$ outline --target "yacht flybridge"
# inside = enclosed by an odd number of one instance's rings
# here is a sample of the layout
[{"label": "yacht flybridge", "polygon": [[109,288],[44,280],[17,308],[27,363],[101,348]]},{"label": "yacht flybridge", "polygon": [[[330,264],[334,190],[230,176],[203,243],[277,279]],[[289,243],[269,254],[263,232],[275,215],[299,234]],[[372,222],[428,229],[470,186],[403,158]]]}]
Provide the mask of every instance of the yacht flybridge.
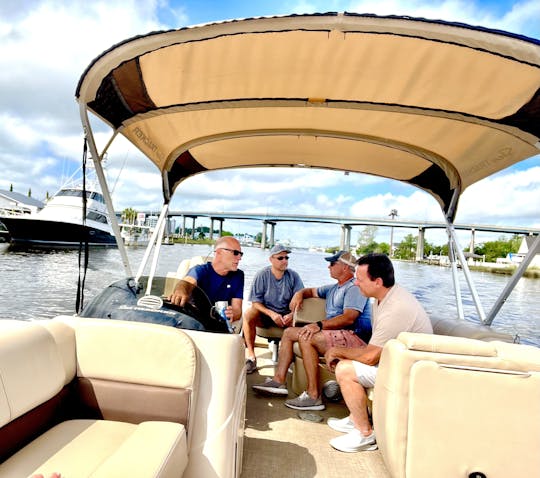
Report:
[{"label": "yacht flybridge", "polygon": [[[121,133],[157,166],[162,175],[164,204],[155,233],[136,278],[140,277],[154,245],[158,254],[171,195],[185,178],[210,170],[245,167],[282,166],[331,169],[371,174],[408,183],[428,192],[438,201],[447,224],[458,316],[463,317],[456,263],[459,257],[481,322],[490,324],[535,254],[540,251],[540,236],[536,239],[525,260],[491,309],[486,314],[476,292],[452,224],[461,195],[467,187],[514,164],[540,153],[540,40],[478,27],[418,18],[334,13],[235,20],[142,35],[115,45],[95,59],[81,77],[76,92],[86,136],[97,168],[110,143],[99,152],[92,133],[89,112],[112,127],[112,138]],[[128,276],[131,271],[123,245],[119,243]],[[110,196],[105,196],[112,212]]]}]

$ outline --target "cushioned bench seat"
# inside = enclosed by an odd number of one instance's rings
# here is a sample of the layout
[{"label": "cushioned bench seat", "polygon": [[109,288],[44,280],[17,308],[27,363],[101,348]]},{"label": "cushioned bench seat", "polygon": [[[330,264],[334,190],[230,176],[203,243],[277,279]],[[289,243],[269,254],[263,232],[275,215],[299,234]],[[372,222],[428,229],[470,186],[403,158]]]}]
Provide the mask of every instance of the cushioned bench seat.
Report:
[{"label": "cushioned bench seat", "polygon": [[240,336],[181,330],[161,325],[66,316],[35,322],[0,320],[0,477],[26,477],[38,472],[48,477],[55,470],[66,477],[96,477],[213,478],[238,477],[241,471],[246,392],[243,342]]},{"label": "cushioned bench seat", "polygon": [[493,341],[482,341],[466,338],[424,334],[401,333],[397,339],[391,340],[384,347],[375,384],[374,426],[377,431],[377,441],[389,473],[395,478],[462,477],[482,477],[497,478],[538,476],[540,469],[540,405],[540,349],[530,346]]},{"label": "cushioned bench seat", "polygon": [[47,477],[56,471],[67,477],[121,477],[182,476],[188,461],[186,438],[186,430],[182,424],[167,422],[144,422],[138,425],[122,422],[102,420],[68,420],[52,428],[10,458],[0,466],[0,475],[4,478],[19,478],[29,476],[34,473],[40,473]]}]

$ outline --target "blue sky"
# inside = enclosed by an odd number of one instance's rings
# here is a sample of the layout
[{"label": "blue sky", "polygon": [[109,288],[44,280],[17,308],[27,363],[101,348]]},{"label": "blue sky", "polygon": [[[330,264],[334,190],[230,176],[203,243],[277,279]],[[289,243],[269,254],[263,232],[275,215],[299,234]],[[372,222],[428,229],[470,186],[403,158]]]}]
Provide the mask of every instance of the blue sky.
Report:
[{"label": "blue sky", "polygon": [[[129,37],[153,31],[228,19],[267,15],[337,11],[406,15],[460,22],[508,31],[540,39],[540,4],[539,0],[507,1],[420,0],[320,1],[254,0],[250,1],[84,0],[23,0],[0,3],[0,162],[2,166],[0,189],[9,189],[11,184],[17,192],[26,193],[30,187],[33,197],[40,199],[56,191],[67,176],[81,163],[82,133],[74,92],[78,79],[90,61],[112,45]],[[397,209],[400,217],[406,219],[443,220],[440,210],[431,196],[405,185],[367,176],[315,171],[278,169],[210,173],[194,177],[183,184],[172,203],[172,209],[257,212],[284,212],[387,218],[391,209]],[[540,157],[537,156],[468,189],[463,196],[457,218],[458,222],[540,227]],[[107,169],[111,184],[117,182],[113,197],[117,208],[158,209],[160,205],[160,180],[155,170],[125,143],[120,142],[110,151]],[[282,240],[289,239],[300,246],[339,244],[340,231],[337,226],[302,226],[287,223],[276,226],[276,237]],[[260,225],[254,223],[227,221],[224,228],[236,232],[258,233]],[[425,238],[438,245],[446,240],[441,232]],[[388,241],[388,232],[381,228],[378,239]],[[402,230],[395,233],[395,240],[415,230]],[[461,234],[461,243],[468,243],[468,234]],[[499,192],[503,187],[507,194],[502,198]],[[353,242],[360,230],[353,230]]]}]

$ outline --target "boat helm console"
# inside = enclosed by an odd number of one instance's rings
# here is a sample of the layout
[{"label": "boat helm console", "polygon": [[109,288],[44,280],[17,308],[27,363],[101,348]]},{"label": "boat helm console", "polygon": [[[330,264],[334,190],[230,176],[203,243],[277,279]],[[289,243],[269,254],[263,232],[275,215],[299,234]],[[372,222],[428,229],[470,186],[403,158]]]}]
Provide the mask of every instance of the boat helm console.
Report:
[{"label": "boat helm console", "polygon": [[[81,311],[80,316],[86,317],[130,321],[151,323],[172,326],[177,328],[212,332],[229,333],[226,322],[217,314],[204,291],[199,287],[184,280],[178,281],[189,300],[183,307],[173,304],[166,298],[157,295],[143,294],[148,278],[142,277],[138,282],[133,278],[121,279],[111,284],[101,292]],[[157,288],[163,281],[155,277],[152,284]]]}]

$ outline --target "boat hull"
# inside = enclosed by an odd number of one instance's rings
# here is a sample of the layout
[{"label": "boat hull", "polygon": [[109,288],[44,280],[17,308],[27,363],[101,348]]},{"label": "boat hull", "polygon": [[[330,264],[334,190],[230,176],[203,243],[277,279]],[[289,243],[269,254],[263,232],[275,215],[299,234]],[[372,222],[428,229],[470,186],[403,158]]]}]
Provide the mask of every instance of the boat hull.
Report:
[{"label": "boat hull", "polygon": [[86,225],[58,221],[35,219],[24,217],[3,217],[2,221],[8,230],[11,238],[11,244],[19,246],[26,246],[48,248],[67,248],[78,247],[81,242],[87,241],[90,246],[113,247],[117,245],[114,236],[107,231],[102,230]]}]

